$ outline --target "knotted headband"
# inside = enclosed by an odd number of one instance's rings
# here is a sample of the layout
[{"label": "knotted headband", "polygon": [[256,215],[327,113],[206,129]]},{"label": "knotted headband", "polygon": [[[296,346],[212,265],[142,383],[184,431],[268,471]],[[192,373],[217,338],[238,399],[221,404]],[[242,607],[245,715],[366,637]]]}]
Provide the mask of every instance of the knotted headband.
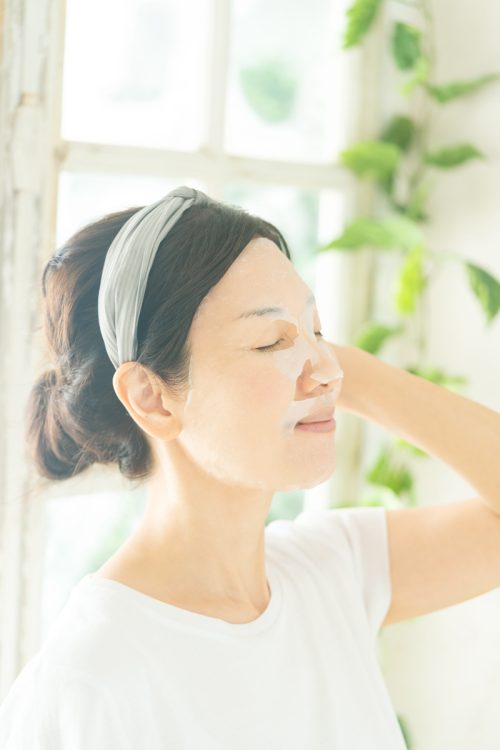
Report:
[{"label": "knotted headband", "polygon": [[98,299],[98,311],[99,325],[108,355],[117,370],[123,362],[135,361],[137,357],[137,328],[149,273],[160,243],[186,210],[195,205],[204,205],[215,202],[202,191],[184,186],[174,189],[157,202],[144,207],[132,216],[120,229],[107,251],[100,284]]}]

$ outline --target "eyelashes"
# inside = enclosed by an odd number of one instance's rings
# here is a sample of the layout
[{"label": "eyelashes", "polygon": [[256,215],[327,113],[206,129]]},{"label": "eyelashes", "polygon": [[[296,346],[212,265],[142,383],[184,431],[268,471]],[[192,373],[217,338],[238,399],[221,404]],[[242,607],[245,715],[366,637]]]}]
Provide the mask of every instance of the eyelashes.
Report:
[{"label": "eyelashes", "polygon": [[[260,347],[255,350],[262,351],[271,351],[278,347],[278,345],[282,342],[286,340],[282,338],[281,338],[273,344],[265,347]],[[323,334],[320,330],[319,332],[315,332],[315,335],[319,335],[317,336],[323,337]]]}]

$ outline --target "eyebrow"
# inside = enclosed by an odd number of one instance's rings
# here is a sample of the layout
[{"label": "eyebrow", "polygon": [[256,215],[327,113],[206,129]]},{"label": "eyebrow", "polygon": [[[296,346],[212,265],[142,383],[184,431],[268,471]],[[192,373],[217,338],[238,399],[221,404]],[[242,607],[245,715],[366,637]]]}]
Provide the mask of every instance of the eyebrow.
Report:
[{"label": "eyebrow", "polygon": [[[254,316],[262,316],[273,313],[279,313],[286,314],[286,309],[279,307],[263,307],[249,310],[237,316],[234,320],[238,320],[244,318],[248,318]],[[315,295],[311,294],[309,298],[306,301],[306,306],[308,306],[316,303]]]}]

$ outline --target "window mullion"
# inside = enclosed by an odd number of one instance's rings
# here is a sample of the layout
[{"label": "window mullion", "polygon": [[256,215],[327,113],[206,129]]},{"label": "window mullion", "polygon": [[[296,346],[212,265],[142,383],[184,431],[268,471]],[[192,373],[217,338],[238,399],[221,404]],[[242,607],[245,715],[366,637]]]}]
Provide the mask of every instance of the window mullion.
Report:
[{"label": "window mullion", "polygon": [[[204,109],[207,118],[206,123],[205,143],[202,149],[207,151],[220,166],[225,165],[224,140],[225,120],[227,93],[227,73],[229,64],[231,14],[231,0],[211,0],[210,55],[210,62],[207,66],[208,76],[206,83]],[[222,168],[218,174],[215,169],[211,176],[206,180],[208,193],[217,200],[223,200],[225,181]]]},{"label": "window mullion", "polygon": [[153,149],[142,147],[89,143],[74,141],[62,141],[57,153],[65,170],[108,173],[168,176],[178,175],[180,180],[188,174],[206,181],[209,194],[212,182],[228,182],[238,180],[249,181],[264,185],[280,185],[306,189],[350,189],[353,185],[353,177],[337,164],[314,164],[277,161],[230,155],[217,155],[204,149],[194,152],[184,152],[165,149]]},{"label": "window mullion", "polygon": [[34,380],[47,366],[35,335],[35,321],[39,320],[40,263],[51,253],[55,227],[55,187],[57,183],[57,165],[54,157],[56,140],[56,115],[60,94],[58,67],[60,60],[58,53],[64,33],[60,0],[7,0],[4,5],[3,28],[10,33],[4,32],[2,53],[6,64],[0,69],[0,147],[3,159],[2,199],[0,203],[0,255],[2,268],[1,329],[2,348],[9,353],[0,363],[0,419],[4,428],[0,436],[0,600],[2,604],[0,627],[0,701],[21,668],[39,646],[40,585],[43,549],[43,517],[42,494],[33,484],[33,469],[26,463],[23,408]]}]

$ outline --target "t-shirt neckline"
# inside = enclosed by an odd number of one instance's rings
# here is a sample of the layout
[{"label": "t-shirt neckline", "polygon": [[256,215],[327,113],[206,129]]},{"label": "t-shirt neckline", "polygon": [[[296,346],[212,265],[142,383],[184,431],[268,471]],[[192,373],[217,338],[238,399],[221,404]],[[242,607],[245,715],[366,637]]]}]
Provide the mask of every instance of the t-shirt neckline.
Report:
[{"label": "t-shirt neckline", "polygon": [[198,630],[216,632],[239,636],[260,633],[272,625],[281,609],[283,595],[282,582],[279,574],[275,567],[268,566],[266,573],[267,581],[270,592],[270,598],[267,608],[255,619],[246,623],[231,623],[222,619],[185,609],[162,601],[115,580],[98,577],[91,573],[84,576],[80,581],[80,585],[88,591],[93,589],[119,598],[127,602],[169,622],[191,627]]}]

